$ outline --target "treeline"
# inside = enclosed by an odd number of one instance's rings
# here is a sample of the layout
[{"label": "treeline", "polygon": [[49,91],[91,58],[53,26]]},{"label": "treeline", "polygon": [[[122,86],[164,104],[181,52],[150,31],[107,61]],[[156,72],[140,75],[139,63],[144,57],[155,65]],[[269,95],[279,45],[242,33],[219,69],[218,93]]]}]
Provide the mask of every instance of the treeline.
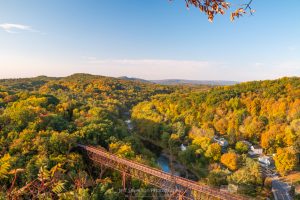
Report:
[{"label": "treeline", "polygon": [[[184,163],[204,177],[213,185],[221,185],[230,183],[245,187],[247,192],[255,195],[262,189],[263,181],[257,162],[247,156],[249,148],[247,144],[260,145],[263,149],[264,153],[271,156],[274,154],[276,168],[281,174],[285,174],[292,170],[299,169],[298,159],[300,147],[300,78],[285,78],[269,81],[259,81],[242,83],[232,86],[215,87],[208,91],[204,92],[173,93],[169,95],[158,95],[150,101],[142,102],[133,108],[132,117],[135,123],[137,133],[144,137],[157,141],[163,144]],[[225,152],[213,138],[223,138],[229,143],[229,147]],[[182,143],[188,148],[183,152],[179,148]]]}]

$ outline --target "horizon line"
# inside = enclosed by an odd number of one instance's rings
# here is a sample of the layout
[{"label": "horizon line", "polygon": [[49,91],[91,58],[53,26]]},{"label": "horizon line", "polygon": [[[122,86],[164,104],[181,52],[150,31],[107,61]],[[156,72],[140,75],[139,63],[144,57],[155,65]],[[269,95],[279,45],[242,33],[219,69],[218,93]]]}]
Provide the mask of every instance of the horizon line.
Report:
[{"label": "horizon line", "polygon": [[54,78],[64,78],[69,77],[74,75],[78,75],[82,74],[83,75],[100,76],[104,77],[120,79],[124,78],[133,79],[138,79],[148,81],[163,81],[170,80],[189,81],[220,81],[231,82],[240,83],[257,81],[261,81],[276,80],[284,78],[300,78],[299,76],[283,76],[272,79],[256,79],[239,81],[235,80],[217,79],[194,79],[174,78],[154,79],[146,79],[138,77],[125,75],[119,76],[109,76],[105,75],[88,73],[80,72],[75,72],[77,73],[72,73],[68,75],[58,76],[44,75],[46,74],[28,76],[12,77],[0,77],[0,80],[5,80],[24,79],[28,79],[41,77]]}]

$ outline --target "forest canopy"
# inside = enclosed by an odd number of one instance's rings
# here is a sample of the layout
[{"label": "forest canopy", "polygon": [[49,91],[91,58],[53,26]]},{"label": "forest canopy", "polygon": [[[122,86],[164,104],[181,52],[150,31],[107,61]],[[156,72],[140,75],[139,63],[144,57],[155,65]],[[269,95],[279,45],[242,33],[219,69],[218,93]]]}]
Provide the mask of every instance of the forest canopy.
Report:
[{"label": "forest canopy", "polygon": [[[243,192],[252,195],[258,195],[262,188],[262,175],[256,158],[249,156],[250,147],[262,149],[262,154],[274,159],[276,169],[281,175],[285,175],[294,170],[299,170],[300,118],[300,78],[282,78],[277,80],[257,81],[241,83],[233,86],[226,86],[214,87],[208,91],[183,93],[176,92],[172,94],[156,96],[150,101],[140,103],[132,109],[132,117],[138,133],[143,137],[162,143],[167,148],[170,141],[177,135],[177,144],[185,144],[187,151],[171,151],[174,155],[192,170],[200,175],[208,178],[208,183],[213,185],[236,184],[244,188]],[[247,177],[243,182],[239,182],[242,177]],[[253,175],[246,174],[253,169]],[[215,179],[221,175],[222,179]]]},{"label": "forest canopy", "polygon": [[[216,187],[223,185],[238,185],[241,193],[253,196],[260,196],[264,187],[262,174],[258,162],[247,154],[250,149],[249,144],[262,147],[264,154],[274,156],[275,167],[280,174],[285,175],[294,170],[299,170],[300,134],[300,77],[284,78],[275,80],[247,82],[229,86],[166,86],[134,80],[128,80],[85,74],[76,74],[62,78],[39,77],[27,79],[4,79],[0,81],[0,198],[46,198],[71,199],[77,197],[92,199],[123,199],[124,195],[116,192],[122,187],[120,175],[112,170],[104,171],[88,164],[81,153],[74,148],[79,143],[101,147],[119,156],[156,167],[155,156],[144,144],[142,140],[150,141],[156,144],[199,178],[201,182]],[[136,188],[146,188],[151,187],[140,181],[132,179],[132,185]],[[130,131],[126,123],[129,118],[135,127]]]},{"label": "forest canopy", "polygon": [[97,182],[97,178],[100,179],[97,169],[92,173],[82,156],[79,152],[74,150],[76,143],[80,143],[101,146],[120,156],[151,164],[151,153],[143,150],[128,133],[124,118],[129,110],[140,101],[150,100],[151,96],[158,94],[165,94],[173,92],[175,88],[144,83],[136,81],[128,81],[114,78],[81,74],[75,74],[69,77],[61,78],[38,77],[27,79],[12,79],[0,80],[0,199],[10,198],[15,199],[21,198],[30,199],[38,198],[47,199],[73,199],[77,198],[88,199],[105,199],[109,197],[113,199],[123,199],[120,195],[116,193],[120,181],[112,184],[111,178],[117,178],[118,174],[113,174],[108,172],[109,176],[101,182]]}]

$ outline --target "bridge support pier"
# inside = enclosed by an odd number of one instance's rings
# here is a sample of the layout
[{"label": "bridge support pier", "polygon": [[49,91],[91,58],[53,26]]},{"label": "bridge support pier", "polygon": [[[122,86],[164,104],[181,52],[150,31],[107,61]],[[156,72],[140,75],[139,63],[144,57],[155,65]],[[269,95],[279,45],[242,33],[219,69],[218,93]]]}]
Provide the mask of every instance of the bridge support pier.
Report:
[{"label": "bridge support pier", "polygon": [[[129,175],[125,172],[121,172],[122,177],[122,181],[123,191],[128,199],[130,200],[132,199],[131,186],[131,179],[130,175]],[[126,183],[127,180],[127,185]]]},{"label": "bridge support pier", "polygon": [[179,194],[178,196],[178,200],[183,200],[183,195]]},{"label": "bridge support pier", "polygon": [[99,178],[102,179],[104,172],[105,174],[105,168],[106,170],[105,165],[100,164],[100,171]]},{"label": "bridge support pier", "polygon": [[126,173],[124,172],[122,172],[122,185],[125,192],[126,190]]}]

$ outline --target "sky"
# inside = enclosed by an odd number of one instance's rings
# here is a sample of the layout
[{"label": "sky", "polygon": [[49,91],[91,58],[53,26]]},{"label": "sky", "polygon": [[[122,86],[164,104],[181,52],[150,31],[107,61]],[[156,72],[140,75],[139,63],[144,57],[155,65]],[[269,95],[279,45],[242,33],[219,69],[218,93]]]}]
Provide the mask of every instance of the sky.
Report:
[{"label": "sky", "polygon": [[[10,78],[31,77],[40,75],[55,76],[66,76],[76,73],[87,73],[117,77],[121,76],[136,77],[146,79],[172,79],[211,80],[224,80],[243,81],[273,79],[285,76],[300,76],[300,23],[299,0],[280,1],[276,0],[253,0],[252,6],[256,11],[253,16],[247,15],[231,23],[228,14],[216,17],[213,23],[208,22],[207,17],[196,8],[187,9],[184,0],[73,0],[0,0],[0,78]],[[231,0],[234,9],[247,0]]]}]

